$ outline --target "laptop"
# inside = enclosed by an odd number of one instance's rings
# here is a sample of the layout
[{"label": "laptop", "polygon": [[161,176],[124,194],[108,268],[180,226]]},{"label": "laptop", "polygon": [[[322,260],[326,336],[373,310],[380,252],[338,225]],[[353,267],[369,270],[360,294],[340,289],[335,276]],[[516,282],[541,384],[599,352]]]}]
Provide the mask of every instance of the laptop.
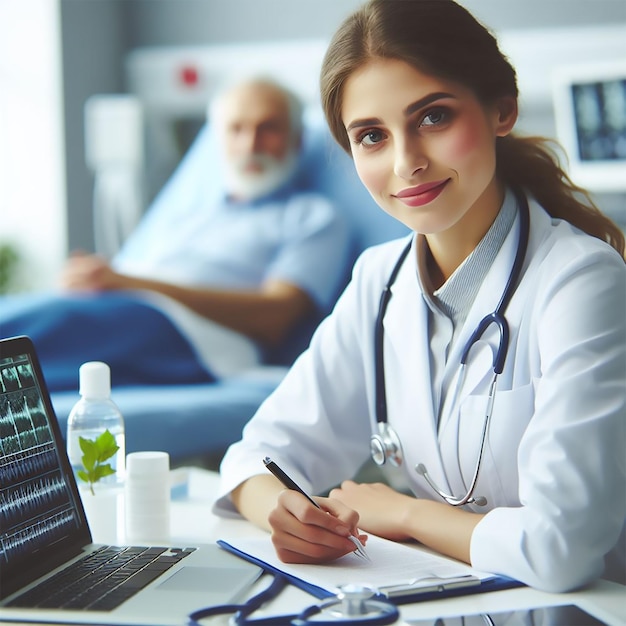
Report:
[{"label": "laptop", "polygon": [[210,544],[186,546],[105,546],[93,543],[76,482],[33,343],[27,336],[0,339],[0,622],[172,626],[186,623],[188,614],[203,607],[228,604],[242,598],[262,572],[260,568]]}]

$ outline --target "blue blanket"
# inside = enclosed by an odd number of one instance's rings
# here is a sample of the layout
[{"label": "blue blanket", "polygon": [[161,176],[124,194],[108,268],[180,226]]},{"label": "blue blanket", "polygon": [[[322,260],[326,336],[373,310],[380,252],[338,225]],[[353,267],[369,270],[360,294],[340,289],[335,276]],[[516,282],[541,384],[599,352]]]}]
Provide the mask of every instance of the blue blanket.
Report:
[{"label": "blue blanket", "polygon": [[78,390],[78,369],[85,361],[98,360],[108,363],[111,368],[112,386],[189,384],[215,381],[215,377],[204,368],[188,341],[162,312],[133,294],[108,292],[102,295],[96,294],[82,295],[32,294],[0,296],[0,336],[29,335],[35,344],[50,391]]}]

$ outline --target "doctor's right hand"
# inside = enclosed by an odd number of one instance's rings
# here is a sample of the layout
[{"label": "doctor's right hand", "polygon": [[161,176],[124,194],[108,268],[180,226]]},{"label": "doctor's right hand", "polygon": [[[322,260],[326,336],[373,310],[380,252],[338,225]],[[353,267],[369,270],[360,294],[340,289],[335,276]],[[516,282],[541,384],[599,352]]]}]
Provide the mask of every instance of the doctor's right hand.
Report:
[{"label": "doctor's right hand", "polygon": [[360,533],[357,527],[359,519],[358,513],[333,498],[314,497],[320,508],[316,508],[301,494],[292,490],[283,490],[278,497],[276,507],[269,513],[268,520],[271,527],[273,544],[280,560],[286,563],[322,563],[331,561],[354,551],[354,545],[349,538],[352,534],[364,544],[368,536]]}]

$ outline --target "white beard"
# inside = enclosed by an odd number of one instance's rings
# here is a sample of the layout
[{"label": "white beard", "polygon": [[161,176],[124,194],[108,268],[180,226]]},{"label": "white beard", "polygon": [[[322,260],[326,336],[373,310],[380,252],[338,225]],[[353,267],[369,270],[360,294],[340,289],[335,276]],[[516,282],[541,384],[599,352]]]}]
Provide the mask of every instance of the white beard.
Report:
[{"label": "white beard", "polygon": [[[224,163],[224,170],[225,186],[228,193],[237,198],[245,200],[253,200],[269,194],[283,185],[291,176],[296,168],[298,161],[298,151],[291,150],[286,156],[280,160],[265,154],[254,155],[246,158],[228,161]],[[260,169],[260,171],[249,171],[250,165]]]}]

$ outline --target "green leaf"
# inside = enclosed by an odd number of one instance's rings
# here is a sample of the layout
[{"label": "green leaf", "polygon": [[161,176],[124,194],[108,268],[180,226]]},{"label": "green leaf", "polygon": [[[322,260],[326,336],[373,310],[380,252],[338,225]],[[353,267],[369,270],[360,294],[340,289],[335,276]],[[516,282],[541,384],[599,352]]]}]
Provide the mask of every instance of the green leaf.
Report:
[{"label": "green leaf", "polygon": [[115,470],[111,466],[109,463],[104,465],[98,465],[94,470],[93,477],[93,481],[95,482],[106,476],[115,474]]},{"label": "green leaf", "polygon": [[82,459],[83,467],[89,472],[95,467],[98,457],[96,442],[79,436],[79,444],[83,454]]},{"label": "green leaf", "polygon": [[91,490],[93,493],[93,484],[99,481],[101,478],[115,474],[116,470],[109,464],[104,464],[104,462],[115,455],[119,448],[114,437],[108,429],[93,440],[79,437],[79,442],[83,455],[81,459],[84,469],[77,472],[79,477],[90,485]]},{"label": "green leaf", "polygon": [[108,429],[98,437],[95,442],[97,453],[97,458],[100,463],[107,460],[115,455],[119,448],[114,437]]}]

